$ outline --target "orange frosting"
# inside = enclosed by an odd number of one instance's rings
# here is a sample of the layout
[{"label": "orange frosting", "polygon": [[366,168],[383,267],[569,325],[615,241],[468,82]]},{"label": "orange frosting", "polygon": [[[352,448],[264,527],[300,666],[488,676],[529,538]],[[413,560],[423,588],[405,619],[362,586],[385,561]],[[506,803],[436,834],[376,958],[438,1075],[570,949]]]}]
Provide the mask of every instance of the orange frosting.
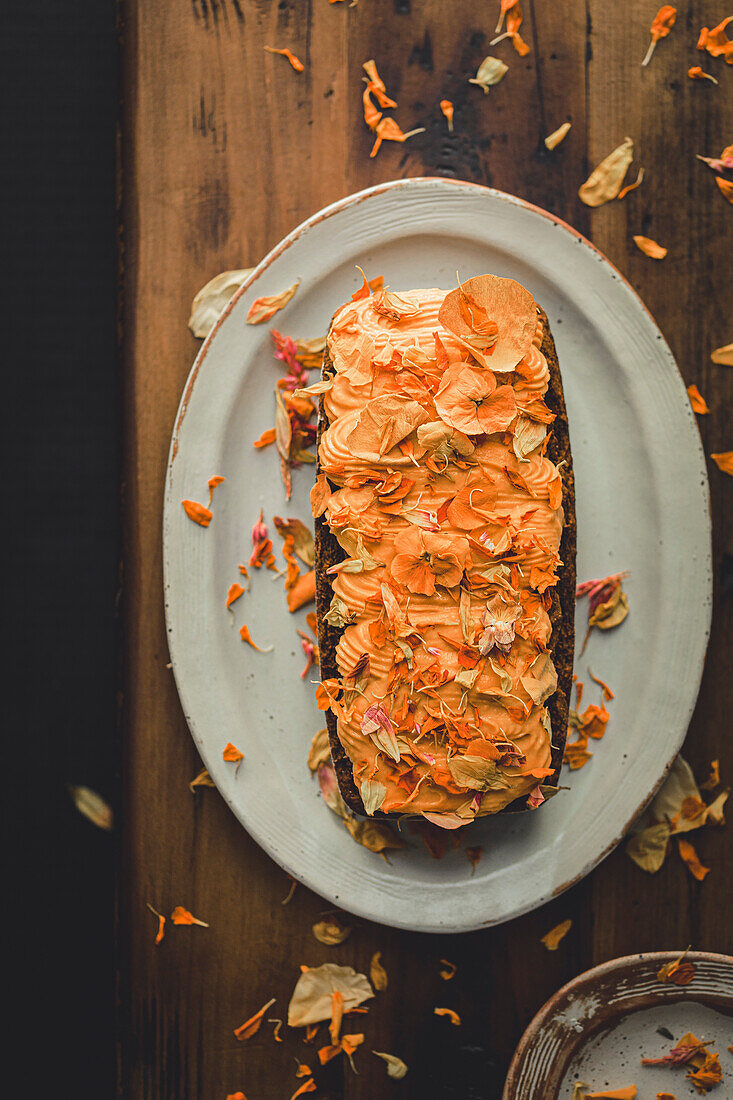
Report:
[{"label": "orange frosting", "polygon": [[545,701],[557,686],[550,655],[549,589],[556,583],[563,520],[561,474],[544,453],[553,416],[543,401],[550,373],[540,348],[542,332],[532,297],[513,281],[483,275],[452,292],[435,289],[359,295],[335,314],[327,342],[336,375],[324,401],[328,422],[319,446],[320,477],[314,493],[314,511],[324,516],[347,558],[332,570],[333,598],[328,621],[345,628],[337,648],[338,680],[326,681],[319,695],[337,716],[337,729],[368,811],[421,813],[449,829],[498,810],[534,789],[551,771],[551,729]]}]

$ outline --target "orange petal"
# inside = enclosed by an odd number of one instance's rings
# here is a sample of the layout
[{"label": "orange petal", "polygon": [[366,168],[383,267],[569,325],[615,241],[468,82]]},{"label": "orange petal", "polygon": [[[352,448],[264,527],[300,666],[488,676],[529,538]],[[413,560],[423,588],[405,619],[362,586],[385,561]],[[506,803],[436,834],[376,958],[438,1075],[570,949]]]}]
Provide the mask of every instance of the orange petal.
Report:
[{"label": "orange petal", "polygon": [[472,325],[466,319],[461,309],[461,300],[467,296],[475,304],[482,315],[495,322],[498,330],[497,339],[486,358],[488,367],[495,372],[511,372],[530,350],[537,325],[536,304],[527,290],[515,281],[487,274],[468,279],[455,290],[447,294],[439,311],[438,318],[441,324],[451,332],[463,339],[473,334]]},{"label": "orange petal", "polygon": [[264,46],[265,51],[273,54],[277,54],[286,57],[295,71],[300,72],[304,71],[304,64],[291,52],[289,48],[283,48],[279,49],[267,46]]},{"label": "orange petal", "polygon": [[681,857],[688,867],[692,875],[699,881],[703,881],[710,869],[702,865],[700,861],[695,848],[690,842],[682,838],[678,838],[678,849]]},{"label": "orange petal", "polygon": [[230,608],[233,603],[243,595],[246,590],[243,586],[237,583],[233,583],[229,588],[226,601],[226,605],[227,609]]},{"label": "orange petal", "polygon": [[213,517],[212,513],[209,509],[198,502],[186,499],[181,502],[186,514],[196,523],[203,527],[208,527]]},{"label": "orange petal", "polygon": [[687,391],[693,411],[698,414],[709,414],[710,410],[695,384],[687,386]]},{"label": "orange petal", "polygon": [[710,456],[721,471],[732,476],[733,476],[733,451],[718,453],[714,453]]},{"label": "orange petal", "polygon": [[664,258],[667,254],[667,248],[660,245],[652,239],[641,235],[634,235],[633,239],[638,248],[646,255],[653,259],[660,260]]},{"label": "orange petal", "polygon": [[232,762],[239,763],[244,758],[244,754],[230,742],[225,747],[223,750],[222,755],[223,760],[227,762]]}]

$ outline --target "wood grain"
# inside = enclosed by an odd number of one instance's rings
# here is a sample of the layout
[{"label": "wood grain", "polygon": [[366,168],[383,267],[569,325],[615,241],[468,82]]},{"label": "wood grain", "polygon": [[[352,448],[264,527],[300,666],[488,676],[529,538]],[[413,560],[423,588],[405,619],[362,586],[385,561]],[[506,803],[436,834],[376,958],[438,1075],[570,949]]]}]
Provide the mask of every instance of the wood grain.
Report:
[{"label": "wood grain", "polygon": [[[127,1098],[213,1098],[241,1089],[250,1100],[290,1097],[296,1086],[294,1058],[315,1065],[314,1053],[293,1034],[276,1046],[269,1023],[248,1043],[238,1043],[231,1031],[271,996],[279,997],[271,1016],[282,1016],[300,964],[335,960],[364,969],[379,949],[391,981],[364,1019],[367,1043],[358,1060],[359,1076],[332,1062],[320,1096],[366,1100],[398,1090],[403,1098],[499,1097],[511,1051],[531,1016],[561,983],[591,964],[628,952],[684,946],[729,951],[733,885],[729,837],[711,829],[699,837],[700,854],[712,870],[705,884],[695,883],[674,853],[657,877],[645,876],[618,850],[592,875],[543,909],[491,931],[456,937],[411,935],[360,922],[341,949],[320,947],[309,930],[327,904],[301,887],[284,907],[289,880],[251,841],[212,789],[191,796],[186,785],[200,767],[179,706],[168,663],[163,618],[160,521],[167,448],[179,396],[198,345],[185,328],[191,297],[219,270],[252,265],[305,216],[352,191],[394,177],[435,174],[482,181],[546,207],[591,237],[638,289],[662,327],[687,382],[697,382],[713,412],[700,423],[706,451],[733,448],[727,416],[733,373],[709,363],[710,348],[731,341],[732,211],[695,153],[716,154],[733,139],[732,71],[694,50],[698,27],[712,19],[701,2],[691,4],[646,70],[640,68],[653,12],[649,6],[528,0],[523,32],[533,51],[520,59],[506,42],[490,50],[510,64],[508,77],[487,96],[466,82],[488,51],[498,6],[463,0],[361,0],[356,8],[320,0],[127,0],[122,8],[125,460],[125,651],[122,847],[119,866],[120,1094]],[[705,676],[686,751],[698,774],[718,755],[724,776],[733,775],[733,747],[727,733],[733,696],[730,577],[726,594],[719,570],[731,545],[731,481],[712,467],[711,486],[715,522],[716,614]],[[587,171],[629,133],[647,178],[627,199],[590,213],[576,197]],[[361,119],[361,62],[375,56],[404,129],[423,124],[427,132],[368,159],[372,140]],[[170,928],[159,948],[146,902],[165,912],[182,903],[212,927]],[[388,1081],[371,1048],[398,1053],[411,1067],[400,1085]],[[652,235],[670,248],[667,260],[657,264],[634,249],[632,234]],[[568,916],[574,928],[556,953],[545,952],[539,936]],[[541,140],[567,118],[574,124],[564,144],[548,154]],[[307,66],[301,75],[263,46],[289,46]],[[688,80],[685,70],[698,62],[721,79],[720,87]],[[437,103],[446,96],[455,102],[455,134],[449,135]],[[463,1016],[460,1029],[432,1015],[435,1004],[451,1006]],[[443,955],[459,965],[457,977],[447,984],[437,975]]]}]

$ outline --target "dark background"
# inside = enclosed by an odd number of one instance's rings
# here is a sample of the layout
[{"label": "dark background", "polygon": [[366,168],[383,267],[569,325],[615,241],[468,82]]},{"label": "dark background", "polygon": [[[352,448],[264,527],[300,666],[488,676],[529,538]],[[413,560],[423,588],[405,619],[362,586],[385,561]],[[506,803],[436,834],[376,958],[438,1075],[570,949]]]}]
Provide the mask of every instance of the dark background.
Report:
[{"label": "dark background", "polygon": [[4,874],[4,991],[12,1022],[4,1082],[16,1067],[26,1084],[20,1094],[106,1098],[114,1092],[114,835],[99,831],[76,812],[65,784],[87,784],[115,804],[117,618],[115,610],[119,580],[119,448],[116,295],[115,123],[117,114],[117,43],[113,0],[26,0],[3,5],[0,33],[3,113],[0,174],[3,216],[2,310],[4,335],[2,465],[5,478],[4,539],[10,559],[4,570],[6,643],[3,727],[5,731],[2,793]]}]

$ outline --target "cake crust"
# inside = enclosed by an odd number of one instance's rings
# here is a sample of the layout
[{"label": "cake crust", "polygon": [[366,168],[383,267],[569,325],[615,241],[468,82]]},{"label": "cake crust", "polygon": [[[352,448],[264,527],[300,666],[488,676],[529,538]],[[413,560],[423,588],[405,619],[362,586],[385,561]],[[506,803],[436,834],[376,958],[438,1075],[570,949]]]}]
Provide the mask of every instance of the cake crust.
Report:
[{"label": "cake crust", "polygon": [[[546,313],[538,305],[537,312],[543,326],[543,336],[540,350],[547,360],[549,379],[545,402],[555,417],[548,440],[547,455],[562,471],[562,500],[564,523],[559,552],[562,563],[557,584],[552,590],[552,603],[549,613],[552,631],[548,647],[554,662],[558,679],[557,689],[547,701],[552,727],[552,773],[543,784],[557,787],[566,742],[573,672],[577,529],[576,525],[574,477],[567,416],[562,379],[554,341]],[[315,519],[316,605],[321,679],[339,678],[336,651],[343,629],[331,626],[326,620],[333,593],[327,570],[347,557],[322,516]],[[337,718],[331,711],[326,711],[326,718],[333,764],[343,799],[353,812],[364,815],[364,804],[354,781],[351,762],[337,735]],[[318,422],[317,451],[328,422],[321,396]],[[528,809],[526,796],[515,800],[499,812],[514,812]],[[321,377],[328,379],[333,373],[333,364],[326,346]],[[399,817],[399,813],[385,814],[377,810],[376,817]],[[317,460],[316,473],[321,469]]]}]

